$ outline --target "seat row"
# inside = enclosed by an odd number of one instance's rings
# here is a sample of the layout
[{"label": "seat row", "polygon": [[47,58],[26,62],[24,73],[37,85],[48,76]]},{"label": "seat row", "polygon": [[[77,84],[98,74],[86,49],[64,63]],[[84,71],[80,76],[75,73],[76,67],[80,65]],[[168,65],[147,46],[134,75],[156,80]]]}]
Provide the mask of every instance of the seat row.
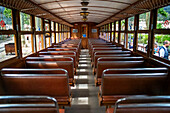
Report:
[{"label": "seat row", "polygon": [[[15,97],[16,96],[20,95],[21,97],[19,98],[24,98],[23,96],[27,95],[28,96],[32,95],[36,97],[33,98],[40,98],[41,101],[41,96],[46,96],[45,98],[55,101],[55,105],[50,105],[48,101],[47,104],[43,103],[42,102],[40,106],[39,100],[36,105],[34,101],[32,106],[28,106],[33,102],[28,101],[28,105],[23,105],[28,107],[29,108],[33,107],[37,107],[36,111],[39,107],[43,107],[42,112],[46,112],[50,113],[53,112],[58,113],[59,109],[55,109],[57,104],[58,104],[60,108],[71,105],[71,99],[72,95],[70,86],[74,86],[75,83],[74,76],[76,73],[77,64],[79,55],[78,56],[81,45],[81,40],[68,40],[66,41],[58,44],[54,44],[50,47],[33,54],[32,54],[21,60],[16,63],[9,64],[9,65],[1,69],[1,82],[0,82],[2,87],[0,89],[2,89],[1,94],[3,95],[2,98],[6,98],[4,96],[14,95],[14,98],[9,99],[10,101],[14,99],[15,100],[20,97]],[[33,108],[31,111],[35,112]],[[47,108],[49,107],[50,108],[46,109],[46,105],[47,105]],[[16,106],[12,104],[11,106]],[[60,110],[62,112],[65,110]],[[23,106],[22,103],[21,106]]]},{"label": "seat row", "polygon": [[[168,82],[169,74],[168,65],[163,65],[160,63],[156,63],[151,60],[144,57],[126,49],[121,46],[104,41],[100,39],[91,39],[88,41],[89,47],[89,54],[91,55],[93,70],[95,77],[95,82],[96,86],[99,86],[99,91],[98,95],[99,99],[99,104],[102,106],[106,106],[107,109],[110,106],[115,105],[115,103],[119,102],[119,99],[124,98],[128,98],[131,96],[135,96],[144,95],[148,97],[149,99],[148,95],[154,95],[152,96],[161,95],[165,95],[169,93],[169,89]],[[116,113],[115,109],[118,109],[116,108],[113,109],[108,109],[108,113]],[[125,113],[121,111],[119,111],[116,112]],[[165,98],[170,98],[167,96],[165,96]],[[127,113],[131,113],[129,110]]]}]

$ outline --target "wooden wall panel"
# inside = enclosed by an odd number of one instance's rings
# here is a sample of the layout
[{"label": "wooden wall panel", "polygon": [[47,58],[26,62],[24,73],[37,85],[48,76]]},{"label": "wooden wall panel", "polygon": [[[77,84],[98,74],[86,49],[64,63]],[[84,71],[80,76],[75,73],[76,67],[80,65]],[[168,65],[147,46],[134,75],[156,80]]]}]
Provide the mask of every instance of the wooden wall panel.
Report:
[{"label": "wooden wall panel", "polygon": [[[98,33],[99,31],[97,27],[96,28],[96,23],[90,22],[77,22],[79,23],[74,23],[74,27],[71,28],[71,37],[74,38],[82,38],[82,33],[81,29],[82,31],[81,27],[84,23],[85,24],[88,26],[87,38],[98,38]],[[73,33],[73,29],[78,29],[78,32],[77,33]],[[96,33],[92,33],[92,29],[97,29],[97,32]]]}]

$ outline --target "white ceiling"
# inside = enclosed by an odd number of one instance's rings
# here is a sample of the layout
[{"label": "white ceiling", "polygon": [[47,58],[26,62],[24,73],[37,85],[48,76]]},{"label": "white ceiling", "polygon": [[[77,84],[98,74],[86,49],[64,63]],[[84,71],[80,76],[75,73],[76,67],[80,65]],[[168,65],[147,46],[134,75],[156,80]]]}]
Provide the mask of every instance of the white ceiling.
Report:
[{"label": "white ceiling", "polygon": [[[88,8],[89,16],[87,17],[88,19],[87,23],[88,22],[94,22],[99,23],[113,15],[118,12],[124,9],[139,0],[88,0],[89,4],[86,8]],[[79,0],[31,0],[34,2],[45,9],[49,11],[71,23],[78,22],[82,22],[82,17],[80,16],[81,8],[83,8],[80,3],[83,1]]]}]

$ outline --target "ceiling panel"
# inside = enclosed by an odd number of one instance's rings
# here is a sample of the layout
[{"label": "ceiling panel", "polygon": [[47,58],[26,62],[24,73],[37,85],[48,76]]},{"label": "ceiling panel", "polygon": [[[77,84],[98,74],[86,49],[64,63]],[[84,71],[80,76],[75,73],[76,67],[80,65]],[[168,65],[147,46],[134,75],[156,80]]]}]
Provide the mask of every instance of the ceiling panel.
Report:
[{"label": "ceiling panel", "polygon": [[[83,6],[81,6],[81,0],[32,0],[34,1],[39,5],[44,8],[58,16],[72,23],[73,22],[78,21],[76,22],[82,21],[82,17],[80,16],[81,8],[85,8]],[[88,6],[86,8],[88,8],[89,16],[87,17],[88,19],[88,21],[95,22],[101,22],[105,19],[111,16],[125,8],[129,6],[138,0],[88,0],[89,2]]]}]

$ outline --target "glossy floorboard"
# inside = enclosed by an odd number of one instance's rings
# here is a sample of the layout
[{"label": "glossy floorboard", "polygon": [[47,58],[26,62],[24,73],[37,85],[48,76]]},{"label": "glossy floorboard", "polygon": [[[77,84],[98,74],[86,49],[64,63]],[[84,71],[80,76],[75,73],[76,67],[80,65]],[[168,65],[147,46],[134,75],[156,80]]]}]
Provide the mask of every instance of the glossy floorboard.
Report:
[{"label": "glossy floorboard", "polygon": [[76,82],[75,86],[71,88],[72,90],[73,95],[72,106],[70,107],[65,107],[66,113],[105,113],[105,107],[100,107],[98,101],[98,87],[95,87],[94,78],[93,74],[92,73],[91,60],[87,49],[82,49],[81,51],[79,65],[77,71],[77,75],[75,77]]}]

